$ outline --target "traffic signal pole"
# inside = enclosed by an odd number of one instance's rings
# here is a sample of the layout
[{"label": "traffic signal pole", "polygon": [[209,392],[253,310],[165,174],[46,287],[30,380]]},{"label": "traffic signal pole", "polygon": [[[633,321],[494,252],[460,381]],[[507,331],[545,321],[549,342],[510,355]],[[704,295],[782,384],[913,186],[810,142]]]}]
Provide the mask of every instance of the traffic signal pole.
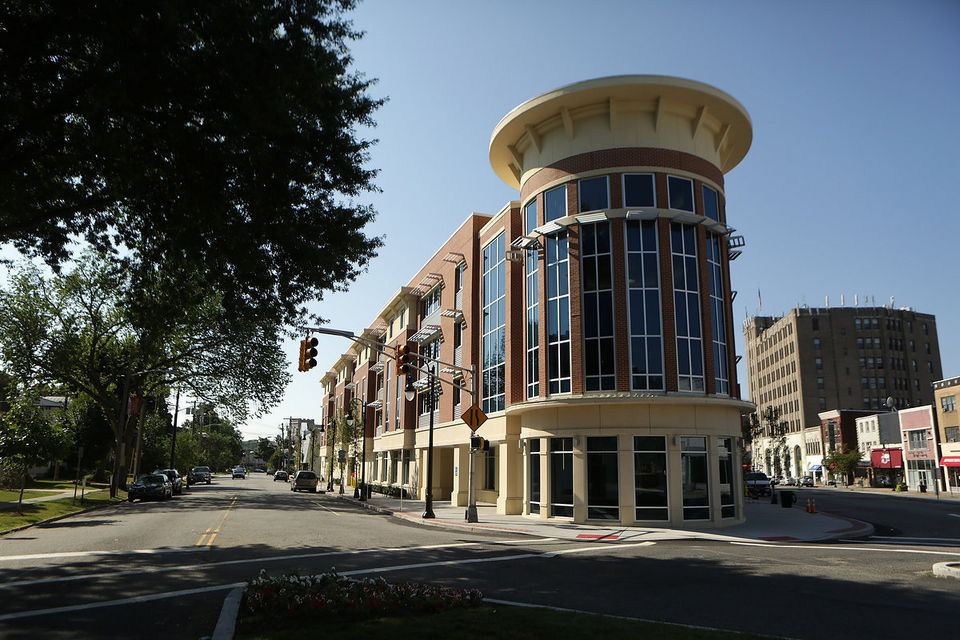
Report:
[{"label": "traffic signal pole", "polygon": [[[466,522],[470,523],[474,523],[478,522],[478,517],[476,505],[475,480],[475,462],[474,457],[475,451],[471,444],[469,451],[468,505],[465,515]],[[475,403],[477,399],[476,388],[477,382],[475,372],[475,365],[471,365],[471,394]]]},{"label": "traffic signal pole", "polygon": [[[432,517],[432,467],[433,431],[432,421],[433,417],[433,386],[437,381],[461,388],[455,381],[436,376],[435,372],[438,365],[458,370],[464,373],[469,373],[471,381],[469,390],[465,389],[472,397],[474,405],[479,401],[476,365],[472,365],[469,369],[418,353],[408,353],[405,347],[389,347],[381,342],[357,335],[347,330],[318,327],[298,327],[299,330],[314,334],[329,335],[343,337],[355,343],[375,349],[378,353],[385,353],[391,348],[400,365],[399,355],[417,359],[418,365],[409,364],[409,369],[428,374],[430,379],[431,407],[431,425],[429,432],[427,482],[427,508],[424,517]],[[466,512],[466,521],[473,523],[478,522],[476,505],[474,449],[470,447],[469,451],[468,506]],[[317,343],[302,345],[306,351]],[[332,476],[328,483],[328,491],[331,487]],[[332,454],[331,456],[331,477],[332,475]],[[424,365],[431,370],[424,370]],[[407,358],[403,358],[405,365]],[[304,358],[309,362],[309,357]]]}]

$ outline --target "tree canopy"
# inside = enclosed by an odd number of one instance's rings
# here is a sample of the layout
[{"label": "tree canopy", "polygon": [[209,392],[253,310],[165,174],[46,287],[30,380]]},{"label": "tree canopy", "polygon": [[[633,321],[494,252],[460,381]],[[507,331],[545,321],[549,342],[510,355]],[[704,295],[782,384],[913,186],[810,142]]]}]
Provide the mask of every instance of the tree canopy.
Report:
[{"label": "tree canopy", "polygon": [[361,139],[358,128],[372,126],[371,114],[383,101],[367,95],[372,82],[353,69],[347,45],[361,36],[344,17],[356,0],[142,0],[95,0],[79,3],[15,0],[0,4],[0,154],[4,159],[0,173],[0,240],[55,267],[71,257],[71,241],[79,239],[115,257],[129,273],[128,292],[172,309],[189,293],[217,291],[225,308],[289,324],[304,317],[304,304],[355,278],[382,242],[363,233],[375,212],[359,198],[374,189],[374,171],[364,166],[372,141]]}]

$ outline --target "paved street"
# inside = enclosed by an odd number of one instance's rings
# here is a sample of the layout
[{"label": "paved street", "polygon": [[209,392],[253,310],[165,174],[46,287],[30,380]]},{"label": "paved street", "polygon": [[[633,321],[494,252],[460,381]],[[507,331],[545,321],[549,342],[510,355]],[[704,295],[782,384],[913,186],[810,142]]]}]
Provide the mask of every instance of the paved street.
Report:
[{"label": "paved street", "polygon": [[365,509],[332,495],[298,493],[260,473],[243,480],[218,479],[171,501],[123,504],[0,537],[0,638],[86,638],[95,637],[142,638],[145,634],[176,638],[199,638],[211,634],[228,590],[261,570],[313,573],[333,569],[352,576],[381,575],[391,580],[417,580],[480,588],[488,598],[800,638],[903,637],[922,623],[923,632],[951,637],[960,600],[960,582],[931,576],[934,562],[960,561],[960,540],[935,546],[875,544],[866,541],[819,544],[706,540],[602,542],[521,535],[507,531],[459,530],[425,526]]}]

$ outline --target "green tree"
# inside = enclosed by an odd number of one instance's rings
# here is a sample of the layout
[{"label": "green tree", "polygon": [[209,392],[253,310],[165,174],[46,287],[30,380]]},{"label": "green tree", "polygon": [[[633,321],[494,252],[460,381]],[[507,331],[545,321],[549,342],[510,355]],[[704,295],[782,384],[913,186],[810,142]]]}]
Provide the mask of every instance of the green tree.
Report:
[{"label": "green tree", "polygon": [[128,275],[132,297],[152,291],[155,304],[169,311],[200,304],[206,291],[217,291],[230,315],[257,316],[278,325],[303,318],[305,304],[353,279],[383,242],[362,231],[376,214],[359,197],[374,190],[375,171],[364,166],[372,142],[359,137],[358,128],[374,126],[370,117],[383,101],[367,95],[372,82],[353,69],[348,45],[361,36],[345,17],[356,0],[210,0],[203,2],[159,0],[97,0],[75,4],[13,0],[0,4],[0,86],[4,87],[0,99],[0,240],[55,267],[70,257],[69,243],[79,237],[100,251],[113,253]]},{"label": "green tree", "polygon": [[260,459],[268,463],[272,463],[273,456],[277,447],[269,438],[259,437],[257,443],[257,447],[254,454]]},{"label": "green tree", "polygon": [[37,406],[37,397],[28,395],[7,399],[11,407],[9,411],[0,413],[0,457],[6,465],[12,466],[19,478],[19,493],[17,513],[22,514],[22,499],[29,468],[51,460],[64,440],[64,433]]},{"label": "green tree", "polygon": [[143,316],[158,318],[162,313],[144,314],[130,309],[122,295],[132,286],[129,276],[104,257],[88,253],[67,273],[45,277],[36,266],[28,264],[12,273],[7,290],[0,291],[0,358],[7,369],[33,387],[55,384],[85,395],[99,406],[114,435],[114,472],[111,487],[113,495],[132,444],[130,426],[138,419],[128,411],[128,398],[163,395],[173,383],[217,406],[237,423],[278,403],[289,377],[278,331],[269,321],[253,316],[231,315],[219,294],[209,292],[191,307],[187,301],[198,297],[186,294],[178,312],[147,323]]},{"label": "green tree", "polygon": [[855,468],[862,458],[861,452],[856,449],[848,449],[845,444],[842,449],[836,448],[827,454],[823,459],[822,464],[833,473],[841,477],[848,484],[852,483]]}]

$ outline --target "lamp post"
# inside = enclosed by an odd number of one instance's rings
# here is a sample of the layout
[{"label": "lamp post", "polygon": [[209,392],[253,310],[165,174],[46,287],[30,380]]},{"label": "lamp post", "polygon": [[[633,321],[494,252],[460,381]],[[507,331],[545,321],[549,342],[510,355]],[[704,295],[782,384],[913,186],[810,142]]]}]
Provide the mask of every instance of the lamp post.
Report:
[{"label": "lamp post", "polygon": [[329,462],[329,469],[327,489],[328,492],[332,492],[333,464],[335,442],[336,426],[336,422],[334,418],[331,418],[330,423],[330,442],[331,450]]},{"label": "lamp post", "polygon": [[426,500],[425,510],[422,516],[425,519],[434,519],[435,515],[433,511],[432,480],[433,463],[434,429],[434,378],[436,367],[432,363],[428,368],[428,400],[429,422],[428,451],[427,457]]},{"label": "lamp post", "polygon": [[[366,428],[365,424],[366,408],[366,404],[361,400],[359,401],[361,414],[360,420],[361,434],[361,468],[360,481],[355,487],[354,498],[363,501],[367,501],[367,496],[365,480],[365,461],[366,439]],[[355,421],[351,412],[347,418],[347,423],[352,427]]]}]

